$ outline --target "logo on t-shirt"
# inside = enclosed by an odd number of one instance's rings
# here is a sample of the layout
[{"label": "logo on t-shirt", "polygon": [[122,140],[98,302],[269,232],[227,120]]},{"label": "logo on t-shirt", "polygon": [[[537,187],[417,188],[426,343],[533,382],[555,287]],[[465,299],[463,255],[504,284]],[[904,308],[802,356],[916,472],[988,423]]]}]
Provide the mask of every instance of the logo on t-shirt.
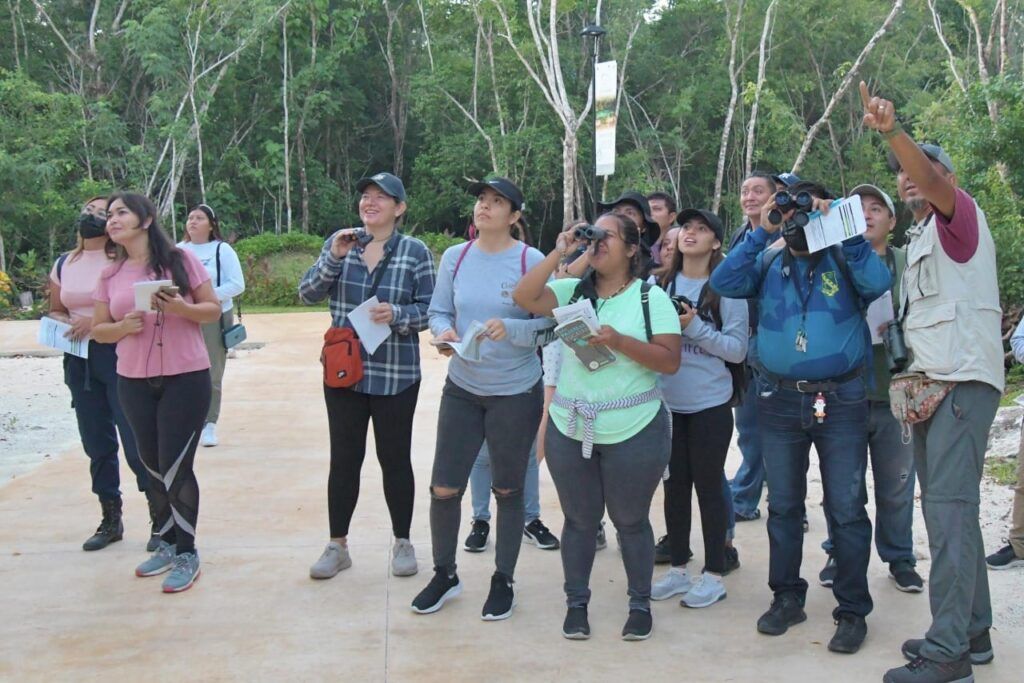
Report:
[{"label": "logo on t-shirt", "polygon": [[821,290],[824,295],[828,297],[833,297],[838,293],[840,289],[835,271],[828,271],[821,274]]}]

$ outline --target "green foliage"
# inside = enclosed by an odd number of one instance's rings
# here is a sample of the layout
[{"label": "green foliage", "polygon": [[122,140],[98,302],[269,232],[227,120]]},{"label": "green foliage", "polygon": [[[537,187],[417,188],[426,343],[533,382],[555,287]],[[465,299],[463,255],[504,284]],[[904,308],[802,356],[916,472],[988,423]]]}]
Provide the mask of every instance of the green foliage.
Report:
[{"label": "green foliage", "polygon": [[245,303],[270,306],[291,306],[300,305],[297,290],[300,279],[317,258],[322,248],[324,240],[318,236],[298,233],[280,235],[263,234],[241,240],[233,245],[243,265],[243,272],[246,282]]},{"label": "green foliage", "polygon": [[255,259],[261,259],[273,254],[284,252],[299,252],[316,256],[322,248],[324,243],[324,238],[314,235],[295,233],[279,235],[265,233],[237,241],[233,246],[240,260],[244,262]]},{"label": "green foliage", "polygon": [[456,244],[464,243],[465,239],[453,236],[446,233],[419,233],[414,236],[424,242],[434,255],[435,263],[439,262],[439,258],[447,249]]}]

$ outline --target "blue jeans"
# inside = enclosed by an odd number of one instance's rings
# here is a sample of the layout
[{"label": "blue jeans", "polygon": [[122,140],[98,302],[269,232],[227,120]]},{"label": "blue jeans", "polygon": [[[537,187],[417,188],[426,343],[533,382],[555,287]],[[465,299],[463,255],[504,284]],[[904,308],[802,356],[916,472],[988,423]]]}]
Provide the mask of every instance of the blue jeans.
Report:
[{"label": "blue jeans", "polygon": [[827,416],[820,425],[814,416],[815,395],[777,387],[764,379],[758,380],[758,398],[768,486],[769,585],[776,596],[787,593],[795,594],[803,603],[808,583],[800,577],[803,537],[802,521],[805,509],[810,446],[814,445],[818,454],[824,494],[824,511],[832,532],[837,573],[832,592],[839,604],[832,616],[848,613],[863,617],[870,613],[873,605],[868,589],[867,574],[873,528],[866,512],[866,486],[868,403],[863,379],[856,378],[838,386],[836,390],[825,394]]},{"label": "blue jeans", "polygon": [[747,517],[752,516],[758,508],[761,499],[762,489],[765,478],[765,468],[761,436],[759,428],[756,378],[751,380],[741,404],[734,409],[735,424],[738,434],[738,445],[741,451],[743,461],[731,483],[731,496],[734,506],[734,513]]},{"label": "blue jeans", "polygon": [[[490,521],[491,482],[490,459],[486,441],[481,448],[470,475],[470,485],[473,514],[473,520]],[[539,479],[539,469],[536,454],[536,442],[531,448],[526,473],[524,488],[524,526],[535,520],[540,518]]]}]

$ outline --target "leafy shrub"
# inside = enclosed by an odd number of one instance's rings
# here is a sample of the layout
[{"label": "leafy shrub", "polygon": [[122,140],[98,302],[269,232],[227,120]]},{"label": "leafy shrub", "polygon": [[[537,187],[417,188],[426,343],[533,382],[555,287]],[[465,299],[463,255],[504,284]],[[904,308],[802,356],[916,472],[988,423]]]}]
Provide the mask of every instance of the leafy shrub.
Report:
[{"label": "leafy shrub", "polygon": [[295,233],[280,235],[266,233],[238,241],[234,246],[242,263],[246,285],[244,302],[255,305],[288,306],[300,305],[297,292],[299,282],[302,276],[313,263],[321,251],[324,238],[314,235]]},{"label": "leafy shrub", "polygon": [[459,237],[455,237],[447,233],[427,232],[414,234],[414,236],[424,242],[434,255],[436,264],[445,250],[454,245],[466,241]]}]

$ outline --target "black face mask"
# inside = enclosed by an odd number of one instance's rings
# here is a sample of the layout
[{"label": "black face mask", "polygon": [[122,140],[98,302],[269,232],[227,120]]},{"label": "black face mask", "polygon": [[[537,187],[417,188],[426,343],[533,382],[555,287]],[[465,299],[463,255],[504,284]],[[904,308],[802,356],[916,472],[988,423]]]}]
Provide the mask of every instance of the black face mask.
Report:
[{"label": "black face mask", "polygon": [[791,221],[787,221],[781,232],[783,238],[787,246],[795,252],[809,252],[809,247],[804,229]]},{"label": "black face mask", "polygon": [[78,231],[83,239],[87,239],[105,236],[106,220],[92,214],[82,213],[77,222]]}]

